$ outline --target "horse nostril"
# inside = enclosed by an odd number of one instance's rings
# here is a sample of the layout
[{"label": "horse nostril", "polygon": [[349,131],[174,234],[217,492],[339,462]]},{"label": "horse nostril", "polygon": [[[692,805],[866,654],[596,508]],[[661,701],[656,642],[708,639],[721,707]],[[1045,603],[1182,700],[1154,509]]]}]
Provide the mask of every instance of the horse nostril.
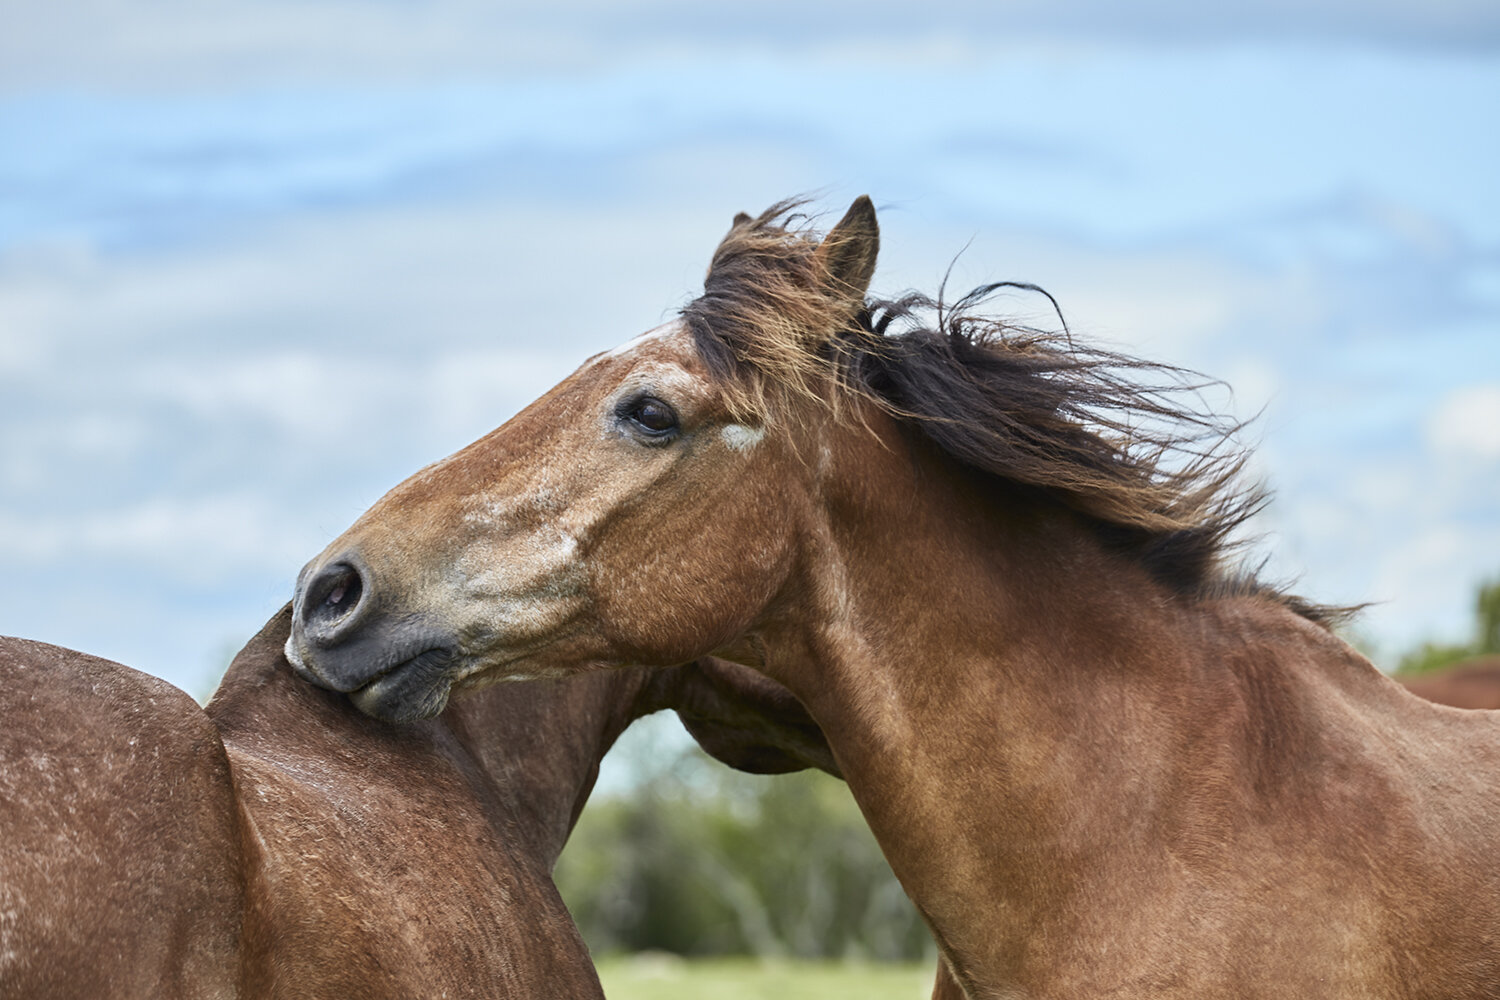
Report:
[{"label": "horse nostril", "polygon": [[345,602],[346,594],[349,599],[349,603],[357,602],[359,592],[361,587],[357,576],[345,574],[325,600],[324,605],[335,609]]},{"label": "horse nostril", "polygon": [[337,562],[325,567],[307,582],[301,606],[302,625],[307,636],[322,645],[337,641],[355,622],[355,611],[361,607],[365,589],[364,579],[358,568],[346,562]]}]

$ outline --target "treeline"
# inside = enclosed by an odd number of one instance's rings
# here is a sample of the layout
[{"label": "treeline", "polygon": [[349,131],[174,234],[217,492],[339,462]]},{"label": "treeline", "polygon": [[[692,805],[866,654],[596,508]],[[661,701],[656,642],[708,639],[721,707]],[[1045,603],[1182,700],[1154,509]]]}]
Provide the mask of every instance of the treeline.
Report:
[{"label": "treeline", "polygon": [[1466,643],[1425,643],[1401,657],[1395,672],[1399,676],[1408,676],[1438,670],[1464,660],[1486,655],[1500,655],[1500,577],[1479,587],[1475,596],[1472,637]]},{"label": "treeline", "polygon": [[[740,774],[706,758],[694,746],[666,750],[669,763],[630,761],[645,776],[624,795],[605,795],[588,806],[557,867],[557,883],[594,954],[658,950],[689,956],[729,955],[893,961],[927,958],[935,953],[928,933],[888,866],[843,783],[816,771],[771,777]],[[647,731],[616,750],[637,758],[662,751],[659,724],[676,719],[646,719]]]}]

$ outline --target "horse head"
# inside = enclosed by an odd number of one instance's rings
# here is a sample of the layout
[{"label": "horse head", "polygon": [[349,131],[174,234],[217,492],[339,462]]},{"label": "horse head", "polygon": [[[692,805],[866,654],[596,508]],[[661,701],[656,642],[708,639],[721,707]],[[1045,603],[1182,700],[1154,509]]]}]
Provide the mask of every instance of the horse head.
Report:
[{"label": "horse head", "polygon": [[[559,677],[602,665],[681,664],[717,651],[741,662],[758,663],[751,627],[796,591],[819,585],[798,571],[798,543],[819,530],[811,501],[820,462],[805,425],[826,413],[833,369],[814,361],[858,313],[874,267],[878,236],[872,203],[861,197],[827,237],[787,239],[780,205],[756,220],[739,216],[715,258],[705,294],[676,319],[588,362],[499,429],[397,486],[305,567],[298,580],[287,658],[307,680],[347,693],[364,712],[390,720],[412,720],[441,712],[452,690],[487,681]],[[717,329],[738,324],[787,342],[738,341],[754,358],[735,359]],[[732,378],[742,360],[770,370],[778,357],[792,359],[762,379]],[[721,731],[700,721],[697,732],[731,753]],[[760,289],[755,302],[741,293],[745,286]]]}]

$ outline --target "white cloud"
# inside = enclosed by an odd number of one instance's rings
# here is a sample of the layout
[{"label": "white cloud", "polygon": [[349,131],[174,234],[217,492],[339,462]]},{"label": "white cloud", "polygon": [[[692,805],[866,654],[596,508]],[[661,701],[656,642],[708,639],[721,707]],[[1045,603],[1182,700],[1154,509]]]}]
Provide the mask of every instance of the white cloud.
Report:
[{"label": "white cloud", "polygon": [[354,436],[389,437],[391,422],[426,425],[435,436],[474,430],[499,422],[544,387],[561,379],[570,369],[573,355],[553,356],[523,350],[438,350],[430,357],[407,360],[397,356],[346,357],[295,352],[217,356],[207,359],[170,359],[138,367],[128,373],[133,393],[142,401],[162,400],[202,421],[232,424],[247,420],[269,423],[285,440],[319,448],[322,442],[346,443]]},{"label": "white cloud", "polygon": [[186,581],[221,581],[252,573],[283,573],[311,553],[308,531],[289,531],[283,514],[266,503],[266,498],[247,494],[229,494],[194,498],[156,497],[126,507],[109,507],[71,514],[49,512],[22,514],[0,509],[0,559],[13,568],[22,564],[94,566],[101,560],[123,561],[136,566],[164,569]]},{"label": "white cloud", "polygon": [[1378,569],[1370,583],[1369,599],[1381,601],[1363,615],[1375,633],[1390,641],[1382,644],[1396,655],[1423,641],[1463,642],[1471,638],[1473,600],[1480,582],[1493,579],[1499,566],[1495,554],[1500,552],[1500,531],[1492,524],[1467,524],[1453,517],[1410,525],[1405,533],[1379,535]]},{"label": "white cloud", "polygon": [[1446,395],[1428,419],[1426,429],[1428,443],[1438,452],[1457,457],[1490,461],[1500,459],[1500,382],[1467,386],[1453,390]]}]

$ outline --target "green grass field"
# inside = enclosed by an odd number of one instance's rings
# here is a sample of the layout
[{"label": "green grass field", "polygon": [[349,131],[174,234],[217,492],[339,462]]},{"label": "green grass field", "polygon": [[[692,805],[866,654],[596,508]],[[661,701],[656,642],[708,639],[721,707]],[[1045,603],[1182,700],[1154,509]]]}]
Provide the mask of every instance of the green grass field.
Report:
[{"label": "green grass field", "polygon": [[933,964],[866,964],[790,961],[761,962],[751,959],[685,960],[672,955],[644,955],[600,960],[597,967],[608,1000],[819,1000],[926,1000],[930,997],[934,972]]}]

